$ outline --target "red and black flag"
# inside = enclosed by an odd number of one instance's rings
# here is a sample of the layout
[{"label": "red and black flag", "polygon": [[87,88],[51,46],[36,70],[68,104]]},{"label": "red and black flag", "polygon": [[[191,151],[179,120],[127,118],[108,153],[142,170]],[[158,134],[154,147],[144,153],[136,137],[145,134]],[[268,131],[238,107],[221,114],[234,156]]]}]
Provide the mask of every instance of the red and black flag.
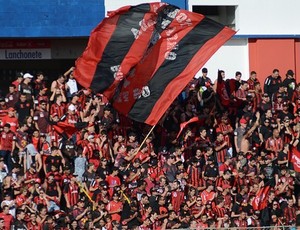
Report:
[{"label": "red and black flag", "polygon": [[176,16],[167,29],[161,33],[161,38],[152,48],[144,58],[124,81],[118,96],[112,105],[120,112],[137,121],[153,125],[157,123],[170,105],[200,69],[217,50],[229,39],[234,35],[234,31],[201,15],[183,10],[179,10]]},{"label": "red and black flag", "polygon": [[53,127],[56,132],[66,139],[67,139],[71,138],[73,134],[74,134],[78,131],[82,129],[87,127],[89,123],[87,122],[78,122],[74,124],[70,124],[65,121],[61,121],[57,122],[52,122]]},{"label": "red and black flag", "polygon": [[267,207],[268,203],[268,198],[269,192],[271,188],[270,186],[265,186],[259,190],[252,202],[253,209],[256,210],[262,210]]},{"label": "red and black flag", "polygon": [[132,67],[136,65],[141,60],[149,46],[153,45],[160,37],[159,33],[162,31],[157,28],[159,20],[167,26],[170,14],[179,8],[162,3],[152,3],[150,4],[143,4],[135,6],[127,6],[108,13],[108,18],[105,18],[92,32],[87,46],[81,57],[77,59],[74,75],[79,84],[86,88],[90,88],[97,93],[102,92],[109,100],[113,96],[118,85],[126,76]]},{"label": "red and black flag", "polygon": [[170,105],[193,77],[215,52],[236,33],[232,30],[199,14],[179,9],[175,6],[158,3],[152,3],[122,8],[109,15],[92,33],[88,46],[82,56],[77,60],[74,75],[80,84],[85,87],[89,87],[96,92],[101,92],[111,100],[114,107],[121,113],[137,121],[153,125],[157,123]]},{"label": "red and black flag", "polygon": [[180,124],[180,129],[177,135],[176,139],[178,139],[178,138],[182,132],[185,127],[189,124],[192,123],[197,122],[199,121],[199,117],[194,117],[189,120]]}]

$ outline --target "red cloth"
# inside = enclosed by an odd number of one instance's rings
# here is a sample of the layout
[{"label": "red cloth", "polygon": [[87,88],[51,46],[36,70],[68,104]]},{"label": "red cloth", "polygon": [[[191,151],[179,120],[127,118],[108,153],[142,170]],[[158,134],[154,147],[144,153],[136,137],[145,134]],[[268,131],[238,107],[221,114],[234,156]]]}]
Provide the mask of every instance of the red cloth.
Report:
[{"label": "red cloth", "polygon": [[258,192],[255,198],[253,199],[252,204],[254,210],[262,210],[267,207],[268,203],[268,194],[270,190],[271,187],[270,186],[266,186],[262,188],[261,188]]}]

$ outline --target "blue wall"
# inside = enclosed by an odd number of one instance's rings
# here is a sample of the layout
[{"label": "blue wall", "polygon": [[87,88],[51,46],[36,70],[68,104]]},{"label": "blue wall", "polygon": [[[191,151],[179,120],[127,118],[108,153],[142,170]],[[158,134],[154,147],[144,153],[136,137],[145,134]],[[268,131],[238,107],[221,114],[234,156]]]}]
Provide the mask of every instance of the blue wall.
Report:
[{"label": "blue wall", "polygon": [[104,0],[0,0],[0,23],[1,27],[0,32],[0,38],[9,38],[16,37],[14,38],[35,37],[77,37],[88,36],[93,28],[104,18],[105,14]]},{"label": "blue wall", "polygon": [[164,2],[177,6],[182,9],[188,9],[187,2],[187,0],[162,0],[162,2]]}]

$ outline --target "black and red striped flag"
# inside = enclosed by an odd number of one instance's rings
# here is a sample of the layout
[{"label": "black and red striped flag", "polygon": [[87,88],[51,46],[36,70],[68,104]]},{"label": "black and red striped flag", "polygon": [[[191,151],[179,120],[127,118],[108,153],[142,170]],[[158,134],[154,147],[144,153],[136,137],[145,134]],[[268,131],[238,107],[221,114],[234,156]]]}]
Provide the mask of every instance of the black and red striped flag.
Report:
[{"label": "black and red striped flag", "polygon": [[[77,60],[74,75],[80,84],[86,87],[90,87],[97,92],[101,92],[111,100],[114,107],[123,114],[137,121],[146,123],[154,126],[159,120],[173,101],[211,56],[228,40],[234,35],[234,31],[199,14],[194,13],[169,5],[154,3],[139,5],[135,7],[126,7],[114,13],[112,17],[106,19],[93,31],[87,48],[81,58]],[[151,18],[152,23],[147,23],[146,31],[140,26],[147,16]],[[136,37],[132,37],[132,28],[139,33]],[[94,48],[97,52],[92,53]],[[105,36],[99,38],[96,36]],[[122,39],[123,35],[126,39]]]},{"label": "black and red striped flag", "polygon": [[57,122],[52,122],[53,127],[56,132],[66,139],[67,139],[71,138],[73,134],[74,134],[78,131],[82,129],[87,127],[88,126],[88,122],[78,122],[74,124],[70,124],[65,121],[61,121]]},{"label": "black and red striped flag", "polygon": [[102,92],[109,100],[113,96],[118,85],[128,73],[132,67],[136,65],[141,60],[149,46],[158,40],[160,31],[157,27],[159,20],[169,20],[169,13],[179,8],[163,3],[152,3],[150,4],[143,4],[135,6],[126,6],[114,11],[108,13],[108,18],[105,18],[92,32],[87,46],[81,57],[77,59],[74,74],[77,81],[85,88],[90,88],[95,92]]},{"label": "black and red striped flag", "polygon": [[174,100],[211,56],[229,39],[234,35],[234,31],[199,14],[192,13],[184,10],[180,10],[175,17],[167,29],[161,33],[161,38],[153,47],[146,57],[142,60],[125,80],[118,96],[113,105],[117,110],[135,120],[152,125],[156,124]]}]

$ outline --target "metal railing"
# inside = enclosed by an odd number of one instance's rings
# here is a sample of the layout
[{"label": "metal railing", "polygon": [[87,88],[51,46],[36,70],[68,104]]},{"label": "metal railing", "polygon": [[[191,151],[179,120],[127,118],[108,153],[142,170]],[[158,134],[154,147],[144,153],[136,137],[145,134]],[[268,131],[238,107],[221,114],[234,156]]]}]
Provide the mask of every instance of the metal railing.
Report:
[{"label": "metal railing", "polygon": [[[297,226],[270,226],[266,227],[239,227],[221,228],[202,228],[186,228],[176,229],[179,230],[246,230],[244,229],[251,230],[300,230],[300,226],[296,227]],[[168,230],[172,230],[170,229],[165,229]]]}]

